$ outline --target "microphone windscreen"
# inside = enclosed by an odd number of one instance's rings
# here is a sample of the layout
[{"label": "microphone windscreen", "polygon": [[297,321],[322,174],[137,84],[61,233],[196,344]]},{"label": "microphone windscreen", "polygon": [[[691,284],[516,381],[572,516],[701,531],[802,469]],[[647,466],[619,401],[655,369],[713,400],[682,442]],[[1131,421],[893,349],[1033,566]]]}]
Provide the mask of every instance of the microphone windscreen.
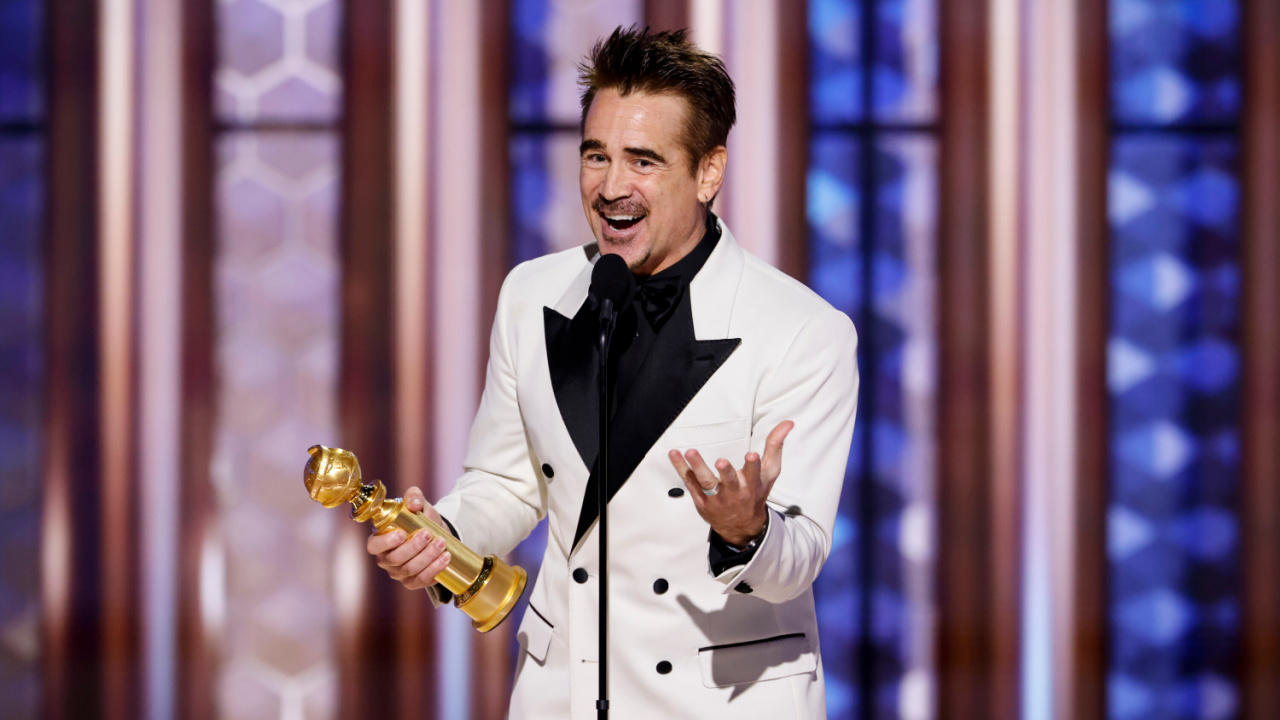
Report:
[{"label": "microphone windscreen", "polygon": [[631,296],[635,286],[635,280],[625,261],[617,254],[607,254],[600,257],[595,264],[592,274],[591,286],[589,291],[591,295],[601,302],[608,299],[613,301],[613,305],[616,309]]}]

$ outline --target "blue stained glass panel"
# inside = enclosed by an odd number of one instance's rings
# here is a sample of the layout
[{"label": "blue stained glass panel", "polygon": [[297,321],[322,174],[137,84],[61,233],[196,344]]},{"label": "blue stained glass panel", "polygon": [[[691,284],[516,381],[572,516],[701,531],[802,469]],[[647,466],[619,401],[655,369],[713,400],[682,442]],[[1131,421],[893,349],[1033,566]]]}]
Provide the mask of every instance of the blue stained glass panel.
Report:
[{"label": "blue stained glass panel", "polygon": [[1239,148],[1234,139],[1132,134],[1114,140],[1109,182],[1112,308],[1108,353],[1108,382],[1110,395],[1112,484],[1108,515],[1111,632],[1108,716],[1117,720],[1169,718],[1237,718],[1240,712],[1235,667],[1240,645],[1239,592],[1240,359]]},{"label": "blue stained glass panel", "polygon": [[858,242],[858,231],[862,189],[858,182],[861,150],[857,140],[847,134],[830,132],[818,132],[811,142],[811,153],[807,180],[806,211],[810,234],[810,286],[835,307],[857,319],[860,309],[862,268],[862,256]]},{"label": "blue stained glass panel", "polygon": [[510,151],[512,194],[512,209],[511,256],[514,265],[546,254],[551,244],[544,232],[544,214],[548,205],[550,176],[547,169],[546,138],[543,134],[522,133],[511,136]]},{"label": "blue stained glass panel", "polygon": [[510,137],[512,208],[511,248],[513,261],[518,262],[591,242],[593,238],[582,211],[578,179],[580,135],[575,131],[550,132],[515,132]]},{"label": "blue stained glass panel", "polygon": [[[863,393],[832,552],[814,589],[820,619],[829,717],[931,717],[933,705],[931,690],[932,514],[934,431],[934,301],[936,226],[936,141],[930,136],[879,135],[869,158],[867,147],[848,133],[818,132],[812,140],[808,186],[811,286],[854,319],[859,329]],[[864,204],[863,173],[869,170],[874,204]],[[868,230],[872,233],[869,246],[863,238]]]},{"label": "blue stained glass panel", "polygon": [[863,83],[861,44],[862,0],[811,0],[809,10],[811,119],[820,124],[857,122],[863,115]]},{"label": "blue stained glass panel", "polygon": [[547,118],[548,79],[550,62],[546,40],[549,9],[547,0],[517,0],[511,5],[512,19],[512,41],[510,59],[509,113],[512,120],[538,122]]},{"label": "blue stained glass panel", "polygon": [[[862,606],[869,598],[860,573],[865,533],[860,525],[862,499],[859,487],[866,482],[862,459],[867,423],[860,413],[855,432],[831,550],[815,586],[815,603],[822,632],[821,641],[829,718],[860,718],[860,709],[865,702],[859,680],[860,643],[864,635]],[[806,211],[810,241],[810,287],[858,322],[863,311],[862,252],[859,235],[862,190],[857,178],[863,151],[858,141],[846,133],[819,132],[811,139]]]},{"label": "blue stained glass panel", "polygon": [[43,3],[38,0],[0,0],[0,122],[36,122],[44,115],[43,25]]},{"label": "blue stained glass panel", "polygon": [[1128,123],[1165,124],[1181,122],[1226,122],[1238,120],[1241,108],[1240,57],[1240,4],[1235,0],[1112,0],[1110,6],[1111,76],[1110,80],[1114,119]]},{"label": "blue stained glass panel", "polygon": [[[809,22],[812,120],[820,126],[865,121],[865,91],[869,84],[875,120],[881,122],[929,122],[935,119],[938,69],[936,15],[936,0],[813,0],[810,5]],[[862,29],[869,17],[872,25],[870,67],[867,67]]]},{"label": "blue stained glass panel", "polygon": [[554,2],[550,0],[513,0],[511,7],[511,30],[512,52],[510,59],[509,117],[517,123],[546,124],[576,128],[580,118],[580,87],[578,83],[578,65],[596,42],[612,33],[616,27],[642,24],[641,0],[594,0],[590,2]]},{"label": "blue stained glass panel", "polygon": [[938,66],[935,0],[876,0],[874,64],[872,72],[874,111],[877,121],[926,122],[935,120]]},{"label": "blue stained glass panel", "polygon": [[40,677],[39,623],[40,587],[38,563],[18,560],[39,555],[40,459],[44,366],[43,343],[43,253],[42,240],[44,140],[33,134],[20,137],[0,137],[0,229],[0,319],[0,488],[0,557],[7,561],[0,564],[0,698],[4,699],[6,718],[33,719],[39,717]]}]

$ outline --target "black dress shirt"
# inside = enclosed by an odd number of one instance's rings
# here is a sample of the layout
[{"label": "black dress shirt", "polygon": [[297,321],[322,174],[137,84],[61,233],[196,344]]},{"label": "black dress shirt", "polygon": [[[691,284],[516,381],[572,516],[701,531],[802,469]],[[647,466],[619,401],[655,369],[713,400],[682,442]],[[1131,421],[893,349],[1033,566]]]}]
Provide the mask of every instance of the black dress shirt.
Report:
[{"label": "black dress shirt", "polygon": [[[626,401],[626,396],[658,334],[665,328],[665,318],[671,314],[666,302],[673,306],[690,302],[688,287],[714,250],[720,238],[718,219],[713,213],[708,213],[704,235],[696,247],[673,265],[651,276],[636,278],[637,291],[627,306],[620,314],[610,350],[610,378],[612,387],[611,414]],[[754,543],[745,548],[735,548],[713,531],[709,534],[709,561],[712,572],[717,575],[748,562],[754,556],[756,548]],[[645,292],[656,287],[662,288],[655,292]]]}]

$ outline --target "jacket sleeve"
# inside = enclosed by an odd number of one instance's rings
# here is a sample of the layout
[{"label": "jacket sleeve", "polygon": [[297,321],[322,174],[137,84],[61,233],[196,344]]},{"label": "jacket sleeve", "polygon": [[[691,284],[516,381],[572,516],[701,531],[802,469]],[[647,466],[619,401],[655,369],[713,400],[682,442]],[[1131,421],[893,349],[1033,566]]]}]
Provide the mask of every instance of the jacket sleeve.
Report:
[{"label": "jacket sleeve", "polygon": [[769,496],[769,526],[749,562],[712,575],[726,586],[724,591],[750,593],[769,602],[781,603],[800,595],[812,585],[830,552],[839,499],[844,482],[856,410],[859,379],[856,360],[857,337],[853,325],[845,314],[829,307],[808,320],[795,335],[779,363],[764,375],[758,388],[753,420],[751,449],[761,453],[769,431],[787,419],[796,423],[783,446],[780,474]]},{"label": "jacket sleeve", "polygon": [[471,431],[462,475],[450,492],[435,504],[436,509],[454,525],[460,540],[480,554],[507,554],[530,533],[547,513],[546,485],[535,467],[517,396],[515,324],[519,321],[519,304],[511,288],[525,267],[513,271],[503,285],[490,339],[490,351],[483,394]]}]

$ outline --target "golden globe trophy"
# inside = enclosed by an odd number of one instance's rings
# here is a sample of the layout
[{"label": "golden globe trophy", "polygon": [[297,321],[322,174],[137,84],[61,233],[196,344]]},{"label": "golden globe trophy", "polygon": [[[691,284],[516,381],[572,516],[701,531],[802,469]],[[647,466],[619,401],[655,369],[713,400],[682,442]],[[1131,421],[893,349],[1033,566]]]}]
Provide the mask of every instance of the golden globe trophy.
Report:
[{"label": "golden globe trophy", "polygon": [[377,480],[371,485],[363,484],[357,459],[352,452],[317,445],[308,449],[310,456],[304,470],[304,482],[311,497],[329,509],[349,501],[353,507],[351,517],[360,522],[369,520],[378,534],[402,528],[408,535],[424,530],[436,537],[443,537],[452,561],[435,579],[454,595],[454,604],[472,618],[473,626],[481,632],[488,632],[504,620],[523,593],[527,580],[526,570],[509,565],[492,555],[482,557],[453,536],[450,532],[425,516],[408,510],[401,498],[387,499],[385,486]]}]

